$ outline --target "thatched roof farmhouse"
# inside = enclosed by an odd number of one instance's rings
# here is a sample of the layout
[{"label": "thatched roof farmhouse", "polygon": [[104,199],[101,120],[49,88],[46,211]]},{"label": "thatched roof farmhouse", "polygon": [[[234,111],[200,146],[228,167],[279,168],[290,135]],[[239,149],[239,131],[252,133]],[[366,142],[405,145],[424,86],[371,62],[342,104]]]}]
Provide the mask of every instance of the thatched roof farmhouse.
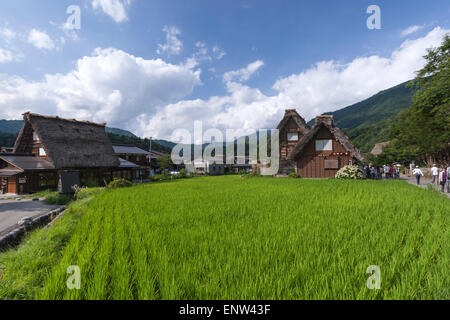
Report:
[{"label": "thatched roof farmhouse", "polygon": [[[65,119],[55,116],[45,116],[28,112],[22,115],[24,122],[14,146],[13,152],[5,153],[0,153],[0,193],[29,193],[48,189],[71,190],[72,184],[83,185],[104,185],[114,178],[139,179],[148,172],[144,162],[134,165],[129,161],[120,161],[105,131],[105,123],[97,123],[72,119]],[[69,181],[69,187],[65,181]]]},{"label": "thatched roof farmhouse", "polygon": [[337,171],[343,166],[364,160],[359,150],[354,146],[350,140],[339,128],[335,126],[333,116],[317,116],[314,126],[310,128],[294,109],[286,110],[284,117],[278,126],[280,133],[280,174],[287,174],[295,172],[303,177],[312,178],[319,178],[334,177]]}]

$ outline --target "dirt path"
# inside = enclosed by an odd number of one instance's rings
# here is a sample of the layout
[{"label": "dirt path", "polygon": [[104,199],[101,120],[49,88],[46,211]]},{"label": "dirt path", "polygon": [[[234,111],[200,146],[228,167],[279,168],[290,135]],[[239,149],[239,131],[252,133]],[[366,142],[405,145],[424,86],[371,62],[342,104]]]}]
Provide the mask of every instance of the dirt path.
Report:
[{"label": "dirt path", "polygon": [[[436,184],[437,183],[432,184],[431,181],[433,181],[429,178],[425,177],[421,177],[420,183],[419,187],[427,189],[428,185],[432,185],[435,189],[440,191],[441,190],[441,186]],[[410,176],[403,175],[399,178],[406,181],[411,184],[415,186],[417,186],[416,179],[414,176],[408,177]],[[445,194],[449,199],[450,197],[450,193],[447,193],[447,186],[445,186],[444,191],[446,191],[442,194]]]}]

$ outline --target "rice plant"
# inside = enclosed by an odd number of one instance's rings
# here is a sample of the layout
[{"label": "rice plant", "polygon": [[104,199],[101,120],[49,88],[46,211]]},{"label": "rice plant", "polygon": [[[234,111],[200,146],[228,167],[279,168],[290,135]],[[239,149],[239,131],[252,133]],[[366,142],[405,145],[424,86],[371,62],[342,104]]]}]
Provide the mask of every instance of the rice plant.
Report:
[{"label": "rice plant", "polygon": [[[417,188],[401,181],[357,181],[254,178],[244,179],[234,176],[208,177],[151,184],[122,189],[111,190],[95,195],[74,229],[71,239],[63,249],[57,262],[49,267],[40,287],[35,289],[31,297],[41,299],[449,299],[450,280],[448,274],[450,243],[448,224],[450,211],[450,201],[437,193]],[[81,290],[69,290],[66,285],[67,269],[72,264],[81,268]],[[367,268],[372,265],[379,266],[381,273],[381,288],[372,290],[367,288]]]}]

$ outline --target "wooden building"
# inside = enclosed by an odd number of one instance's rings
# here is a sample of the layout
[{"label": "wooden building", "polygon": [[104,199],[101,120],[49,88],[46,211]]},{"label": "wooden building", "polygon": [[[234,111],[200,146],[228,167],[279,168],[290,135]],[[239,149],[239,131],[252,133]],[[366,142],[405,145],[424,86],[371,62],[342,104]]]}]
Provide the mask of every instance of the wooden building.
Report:
[{"label": "wooden building", "polygon": [[30,193],[47,189],[55,189],[60,181],[62,171],[77,172],[78,176],[81,185],[102,185],[112,179],[114,170],[121,170],[120,162],[114,151],[105,131],[105,125],[86,121],[79,121],[72,119],[63,119],[56,116],[45,116],[26,112],[23,116],[24,123],[15,143],[13,153],[0,153],[0,174],[2,186],[7,185],[6,192],[11,193]]},{"label": "wooden building", "polygon": [[278,127],[280,131],[280,174],[287,174],[294,172],[305,178],[325,178],[334,177],[338,170],[346,165],[353,164],[364,159],[358,149],[355,148],[348,137],[338,128],[334,125],[333,116],[317,116],[313,127],[309,128],[303,119],[299,116],[295,110],[286,110],[285,116]]},{"label": "wooden building", "polygon": [[[149,179],[151,169],[150,152],[146,151],[135,146],[125,145],[113,145],[113,149],[115,153],[119,158],[121,162],[121,168],[126,166],[132,170],[132,180],[136,180]],[[121,172],[119,171],[114,173],[115,176],[119,178],[125,178]],[[133,167],[130,163],[135,165]]]}]

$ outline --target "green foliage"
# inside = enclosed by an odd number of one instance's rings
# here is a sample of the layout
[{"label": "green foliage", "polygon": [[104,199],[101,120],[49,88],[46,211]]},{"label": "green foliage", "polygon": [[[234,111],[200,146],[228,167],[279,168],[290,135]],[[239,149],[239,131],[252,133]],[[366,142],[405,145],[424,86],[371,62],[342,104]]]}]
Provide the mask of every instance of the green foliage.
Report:
[{"label": "green foliage", "polygon": [[290,178],[300,178],[302,177],[294,172],[292,172],[287,176]]},{"label": "green foliage", "polygon": [[130,187],[132,186],[132,182],[122,178],[120,179],[115,178],[114,180],[109,183],[106,187],[106,189],[113,189]]},{"label": "green foliage", "polygon": [[450,38],[447,34],[440,48],[430,49],[425,57],[427,63],[424,68],[417,73],[417,77],[410,85],[416,90],[412,106],[400,114],[392,129],[392,135],[391,144],[384,148],[385,157],[396,159],[403,162],[414,160],[418,162],[434,161],[441,162],[449,161],[450,155],[449,143],[450,139]]},{"label": "green foliage", "polygon": [[[85,213],[72,220],[73,214],[66,215],[52,228],[37,232],[18,249],[0,256],[0,296],[4,298],[71,299],[449,299],[448,258],[450,244],[448,240],[449,200],[434,192],[414,187],[402,181],[367,181],[284,179],[241,179],[235,175],[184,180],[174,183],[147,184],[98,194],[82,209]],[[368,265],[380,265],[382,273],[382,290],[368,290],[366,286]],[[82,290],[66,290],[68,265],[78,265],[82,271]]]},{"label": "green foliage", "polygon": [[58,263],[63,255],[64,250],[74,233],[80,217],[87,209],[88,198],[82,201],[72,202],[62,216],[62,217],[53,223],[52,227],[42,230],[36,230],[27,235],[18,248],[0,254],[0,300],[7,299],[29,299],[35,296],[37,288],[41,287],[52,267]]},{"label": "green foliage", "polygon": [[14,134],[0,132],[0,146],[5,147],[13,147],[16,139],[16,135]]},{"label": "green foliage", "polygon": [[362,171],[358,166],[354,165],[348,165],[343,167],[336,173],[335,178],[338,179],[364,179],[364,175]]},{"label": "green foliage", "polygon": [[55,192],[46,197],[48,198],[43,201],[47,204],[56,205],[65,205],[72,201],[73,199],[73,195],[67,194],[61,194],[57,192]]},{"label": "green foliage", "polygon": [[163,156],[157,160],[158,162],[159,167],[163,170],[169,169],[172,164],[171,157],[169,155],[165,155]]},{"label": "green foliage", "polygon": [[82,187],[84,188],[75,187],[74,189],[75,193],[74,197],[76,200],[80,200],[92,197],[92,196],[100,193],[104,191],[106,189],[104,188],[92,188]]}]

